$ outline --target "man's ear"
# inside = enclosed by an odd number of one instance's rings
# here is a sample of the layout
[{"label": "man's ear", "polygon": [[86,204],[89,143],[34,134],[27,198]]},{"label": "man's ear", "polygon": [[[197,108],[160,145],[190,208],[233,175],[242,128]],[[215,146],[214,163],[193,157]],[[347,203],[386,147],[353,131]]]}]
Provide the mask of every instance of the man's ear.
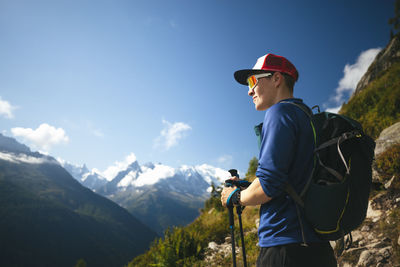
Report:
[{"label": "man's ear", "polygon": [[282,83],[283,79],[283,75],[281,73],[277,72],[275,72],[275,75],[273,76],[273,80],[276,84],[277,83],[278,86]]}]

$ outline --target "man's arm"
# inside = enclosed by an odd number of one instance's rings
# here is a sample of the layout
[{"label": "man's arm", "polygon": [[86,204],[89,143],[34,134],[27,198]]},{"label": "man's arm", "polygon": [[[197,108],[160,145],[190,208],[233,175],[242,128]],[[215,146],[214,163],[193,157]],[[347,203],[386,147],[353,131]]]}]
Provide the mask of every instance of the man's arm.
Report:
[{"label": "man's arm", "polygon": [[243,206],[253,206],[262,204],[267,202],[271,200],[271,197],[267,196],[262,188],[258,178],[256,178],[250,185],[247,189],[241,191],[241,196],[240,201]]},{"label": "man's arm", "polygon": [[[265,194],[265,193],[262,188],[258,178],[256,178],[250,185],[247,189],[241,191],[240,203],[244,206],[253,206],[262,204],[267,202],[271,200],[271,198]],[[223,206],[226,206],[226,202],[231,192],[235,190],[235,187],[225,187],[221,193],[221,201]]]}]

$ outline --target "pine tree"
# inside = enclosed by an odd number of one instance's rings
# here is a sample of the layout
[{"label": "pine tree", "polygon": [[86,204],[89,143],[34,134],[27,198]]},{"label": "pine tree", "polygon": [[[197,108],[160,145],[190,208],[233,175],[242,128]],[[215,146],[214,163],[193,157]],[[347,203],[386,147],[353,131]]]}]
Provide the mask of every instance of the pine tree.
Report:
[{"label": "pine tree", "polygon": [[393,29],[391,31],[391,38],[392,38],[397,34],[400,29],[400,0],[396,0],[395,5],[394,11],[395,15],[394,17],[389,19],[389,24],[393,25]]}]

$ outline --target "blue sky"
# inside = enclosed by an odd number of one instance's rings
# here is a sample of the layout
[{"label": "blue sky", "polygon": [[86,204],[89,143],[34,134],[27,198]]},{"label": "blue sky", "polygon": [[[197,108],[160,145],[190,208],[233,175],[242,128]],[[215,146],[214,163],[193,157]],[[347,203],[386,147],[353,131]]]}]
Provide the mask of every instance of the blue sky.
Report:
[{"label": "blue sky", "polygon": [[249,160],[258,154],[253,127],[263,120],[264,113],[256,111],[245,87],[233,81],[233,72],[239,69],[252,67],[258,58],[267,53],[273,53],[287,57],[298,69],[300,77],[295,87],[295,96],[302,98],[309,105],[320,105],[323,109],[336,107],[347,99],[360,75],[380,49],[385,47],[389,40],[391,26],[386,22],[394,13],[394,0],[277,1],[179,0],[122,0],[108,1],[98,0],[40,1],[0,0],[0,131],[28,145],[34,150],[45,151],[70,162],[102,170],[133,153],[140,163],[148,162],[161,163],[171,166],[208,164],[226,169],[235,168],[246,173]]}]

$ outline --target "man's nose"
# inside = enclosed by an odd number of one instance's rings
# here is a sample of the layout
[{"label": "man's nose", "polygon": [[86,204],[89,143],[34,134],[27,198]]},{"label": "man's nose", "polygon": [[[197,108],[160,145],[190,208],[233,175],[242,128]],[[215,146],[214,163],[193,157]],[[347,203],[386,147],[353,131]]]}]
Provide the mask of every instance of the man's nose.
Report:
[{"label": "man's nose", "polygon": [[253,96],[254,94],[254,87],[250,89],[249,87],[248,94],[249,96]]}]

